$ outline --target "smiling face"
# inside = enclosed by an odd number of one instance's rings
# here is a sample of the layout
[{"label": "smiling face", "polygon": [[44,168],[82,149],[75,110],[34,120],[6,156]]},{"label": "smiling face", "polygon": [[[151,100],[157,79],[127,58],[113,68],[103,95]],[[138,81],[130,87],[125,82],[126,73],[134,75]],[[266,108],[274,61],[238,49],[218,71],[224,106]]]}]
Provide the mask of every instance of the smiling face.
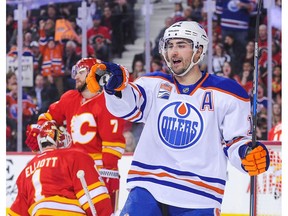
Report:
[{"label": "smiling face", "polygon": [[167,52],[167,59],[168,61],[171,65],[171,69],[174,71],[175,75],[180,74],[182,74],[190,65],[193,53],[193,51],[192,46],[193,48],[192,42],[186,39],[172,39],[167,42],[167,48],[166,46]]}]

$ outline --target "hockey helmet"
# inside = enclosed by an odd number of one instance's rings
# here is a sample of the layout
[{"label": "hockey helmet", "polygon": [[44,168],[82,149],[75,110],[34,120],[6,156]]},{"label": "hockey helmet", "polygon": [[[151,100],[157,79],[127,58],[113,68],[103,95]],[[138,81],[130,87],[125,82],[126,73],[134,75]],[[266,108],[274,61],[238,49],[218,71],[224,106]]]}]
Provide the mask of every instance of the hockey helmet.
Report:
[{"label": "hockey helmet", "polygon": [[46,121],[41,127],[40,132],[37,138],[38,143],[40,151],[42,151],[42,147],[46,147],[48,142],[54,145],[58,148],[67,148],[71,146],[72,142],[71,136],[70,135],[63,126],[62,126],[58,128],[55,121]]},{"label": "hockey helmet", "polygon": [[86,74],[88,74],[92,66],[96,64],[97,63],[101,63],[101,61],[95,58],[90,58],[91,57],[87,58],[83,58],[78,61],[72,68],[71,72],[71,76],[74,80],[75,78],[77,74],[77,73],[81,73],[83,71],[87,71],[88,73]]},{"label": "hockey helmet", "polygon": [[[194,52],[191,59],[191,63],[187,70],[179,76],[183,76],[184,75],[195,65],[202,61],[206,54],[208,46],[209,40],[207,36],[206,32],[202,26],[198,23],[194,21],[181,21],[171,25],[170,27],[165,30],[163,38],[160,39],[159,44],[159,51],[161,55],[162,55],[167,65],[173,73],[174,73],[171,69],[171,65],[169,61],[167,59],[167,44],[170,39],[177,39],[177,38],[181,39],[181,38],[190,40],[192,45],[193,52]],[[199,46],[203,46],[203,51],[198,61],[194,63],[193,60],[195,54],[199,47]]]}]

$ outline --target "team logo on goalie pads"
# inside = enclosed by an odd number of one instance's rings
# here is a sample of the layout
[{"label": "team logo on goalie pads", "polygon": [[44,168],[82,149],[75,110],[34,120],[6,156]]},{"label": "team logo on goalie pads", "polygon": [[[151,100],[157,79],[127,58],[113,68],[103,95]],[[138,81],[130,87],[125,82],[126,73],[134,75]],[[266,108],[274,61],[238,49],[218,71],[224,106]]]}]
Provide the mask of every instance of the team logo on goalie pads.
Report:
[{"label": "team logo on goalie pads", "polygon": [[172,148],[178,149],[182,149],[187,148],[195,144],[200,138],[203,132],[204,122],[202,116],[198,110],[190,103],[181,101],[177,101],[166,105],[159,114],[158,123],[158,132],[159,136],[163,142],[163,143]]}]

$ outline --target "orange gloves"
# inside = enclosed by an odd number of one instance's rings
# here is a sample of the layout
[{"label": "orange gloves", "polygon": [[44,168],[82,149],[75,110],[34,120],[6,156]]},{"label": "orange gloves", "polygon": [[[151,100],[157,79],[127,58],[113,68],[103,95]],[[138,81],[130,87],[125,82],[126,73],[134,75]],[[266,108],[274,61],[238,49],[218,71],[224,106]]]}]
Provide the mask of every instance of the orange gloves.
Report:
[{"label": "orange gloves", "polygon": [[92,66],[88,75],[86,78],[86,82],[88,90],[92,93],[95,93],[101,89],[101,88],[96,78],[96,72],[99,70],[106,70],[106,69],[105,65],[104,65],[100,63],[101,64],[96,64]]},{"label": "orange gloves", "polygon": [[262,173],[268,170],[270,162],[269,154],[267,149],[264,144],[263,144],[259,142],[256,143],[256,147],[252,150],[252,142],[249,142],[239,148],[239,154],[242,160],[242,165],[244,169],[244,170],[248,172],[250,176],[254,176]]}]

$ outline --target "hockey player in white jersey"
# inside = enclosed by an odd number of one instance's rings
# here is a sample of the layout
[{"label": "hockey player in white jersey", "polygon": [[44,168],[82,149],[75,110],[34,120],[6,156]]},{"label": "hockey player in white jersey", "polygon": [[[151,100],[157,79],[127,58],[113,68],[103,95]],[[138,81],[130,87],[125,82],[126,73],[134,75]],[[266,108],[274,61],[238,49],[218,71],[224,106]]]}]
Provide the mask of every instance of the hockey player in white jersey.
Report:
[{"label": "hockey player in white jersey", "polygon": [[134,122],[144,122],[145,125],[138,143],[128,175],[127,186],[130,192],[120,215],[141,216],[182,215],[188,216],[209,216],[220,215],[221,205],[224,193],[226,179],[227,159],[234,166],[244,173],[251,175],[257,175],[267,170],[269,166],[269,156],[266,147],[261,143],[257,141],[257,147],[252,150],[251,133],[251,114],[249,97],[244,89],[233,80],[213,75],[200,71],[198,64],[204,57],[207,50],[208,40],[205,30],[196,22],[188,21],[182,21],[172,25],[166,30],[163,38],[160,43],[160,51],[167,65],[171,71],[171,75],[160,73],[153,73],[139,78],[132,83],[128,83],[128,71],[122,66],[112,63],[105,62],[93,66],[86,80],[89,90],[96,91],[100,88],[95,75],[107,71],[111,76],[104,87],[107,108],[112,114]]}]

